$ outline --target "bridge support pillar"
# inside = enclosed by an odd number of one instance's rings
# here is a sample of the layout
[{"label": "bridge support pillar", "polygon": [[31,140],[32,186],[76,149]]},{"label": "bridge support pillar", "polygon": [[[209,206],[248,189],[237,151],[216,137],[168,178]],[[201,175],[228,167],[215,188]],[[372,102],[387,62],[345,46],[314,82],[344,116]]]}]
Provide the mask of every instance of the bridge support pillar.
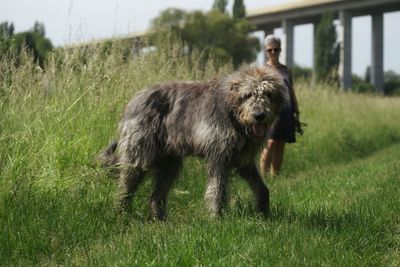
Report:
[{"label": "bridge support pillar", "polygon": [[317,21],[315,21],[311,24],[313,24],[313,53],[312,58],[313,56],[312,74],[312,80],[315,84],[316,80],[316,55],[315,57],[317,42],[316,43],[317,35],[317,30],[319,22]]},{"label": "bridge support pillar", "polygon": [[384,81],[383,58],[383,42],[384,44],[383,35],[383,13],[373,13],[372,16],[372,54],[371,52],[372,57],[371,64],[372,62],[371,71],[371,82],[375,88],[378,93],[384,93],[383,84],[384,86]]},{"label": "bridge support pillar", "polygon": [[339,32],[340,52],[339,73],[340,84],[343,90],[348,90],[352,85],[352,54],[352,44],[351,40],[352,34],[352,18],[351,14],[347,11],[339,11],[339,19],[340,23]]},{"label": "bridge support pillar", "polygon": [[283,20],[282,23],[283,35],[282,42],[281,47],[282,45],[282,54],[281,52],[282,58],[282,62],[290,68],[293,67],[294,63],[294,25],[291,21],[287,20]]}]

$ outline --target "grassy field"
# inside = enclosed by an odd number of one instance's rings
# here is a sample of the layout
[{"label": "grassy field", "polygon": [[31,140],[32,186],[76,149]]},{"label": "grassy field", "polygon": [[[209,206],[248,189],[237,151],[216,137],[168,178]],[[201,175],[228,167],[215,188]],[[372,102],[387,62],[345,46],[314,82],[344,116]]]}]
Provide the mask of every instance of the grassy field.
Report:
[{"label": "grassy field", "polygon": [[287,147],[283,173],[276,178],[265,177],[271,192],[272,217],[265,219],[256,216],[249,188],[234,175],[232,182],[230,208],[223,218],[212,220],[208,216],[203,199],[206,175],[203,162],[196,158],[188,158],[182,175],[170,197],[168,221],[160,223],[147,221],[147,206],[151,184],[148,180],[140,190],[134,202],[134,212],[123,217],[114,211],[116,184],[94,162],[95,155],[115,137],[117,124],[122,108],[137,90],[156,82],[175,79],[207,79],[230,68],[216,70],[209,65],[203,68],[194,58],[187,59],[174,48],[140,57],[128,63],[124,63],[117,49],[108,55],[96,50],[87,57],[82,50],[52,57],[45,72],[33,66],[27,58],[23,67],[15,69],[7,61],[0,64],[0,266],[56,265],[77,266],[193,266],[400,266],[400,99],[340,92],[328,86],[314,86],[298,81],[296,88],[304,121],[308,123],[304,136],[298,138],[298,142]]}]

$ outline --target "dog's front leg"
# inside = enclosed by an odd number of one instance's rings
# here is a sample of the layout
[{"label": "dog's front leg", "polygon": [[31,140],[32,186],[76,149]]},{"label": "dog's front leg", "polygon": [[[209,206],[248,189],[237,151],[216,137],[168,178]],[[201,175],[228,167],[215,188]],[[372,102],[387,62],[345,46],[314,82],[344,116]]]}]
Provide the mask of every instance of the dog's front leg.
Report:
[{"label": "dog's front leg", "polygon": [[226,166],[220,162],[213,161],[208,163],[208,179],[205,197],[210,212],[212,217],[216,217],[221,215],[227,203],[227,199],[228,191],[227,193],[228,175],[228,170]]},{"label": "dog's front leg", "polygon": [[255,164],[250,165],[238,168],[239,173],[243,179],[247,181],[256,198],[256,203],[257,211],[265,215],[269,215],[270,211],[269,204],[269,191],[263,181]]}]

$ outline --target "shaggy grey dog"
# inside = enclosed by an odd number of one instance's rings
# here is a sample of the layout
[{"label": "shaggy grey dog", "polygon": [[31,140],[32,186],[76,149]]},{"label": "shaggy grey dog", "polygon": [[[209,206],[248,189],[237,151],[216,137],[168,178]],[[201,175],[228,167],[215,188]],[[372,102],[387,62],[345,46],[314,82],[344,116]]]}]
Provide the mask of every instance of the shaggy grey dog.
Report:
[{"label": "shaggy grey dog", "polygon": [[263,66],[249,66],[242,69],[222,79],[205,82],[191,82],[183,81],[160,84],[138,92],[125,108],[119,127],[119,139],[100,154],[104,165],[119,165],[119,200],[123,209],[127,209],[130,205],[135,192],[149,170],[153,170],[155,179],[154,188],[150,201],[151,218],[165,219],[167,196],[182,167],[183,157],[190,155],[202,156],[207,163],[208,181],[205,195],[211,214],[216,216],[221,214],[227,202],[227,190],[228,176],[231,169],[237,170],[241,177],[247,181],[256,198],[257,210],[265,214],[269,214],[269,191],[263,182],[255,163],[255,158],[265,139],[269,127],[273,122],[286,96],[283,80],[273,69]]}]

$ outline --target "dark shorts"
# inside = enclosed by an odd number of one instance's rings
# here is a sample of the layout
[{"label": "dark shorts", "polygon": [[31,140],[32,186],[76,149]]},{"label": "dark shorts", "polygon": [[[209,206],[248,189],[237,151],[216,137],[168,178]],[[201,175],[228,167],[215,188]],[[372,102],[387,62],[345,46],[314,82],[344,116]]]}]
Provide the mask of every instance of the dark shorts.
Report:
[{"label": "dark shorts", "polygon": [[286,105],[284,106],[283,106],[277,118],[272,126],[269,131],[269,139],[278,140],[282,140],[288,143],[292,143],[296,142],[295,133],[294,121],[293,112],[290,106]]}]

